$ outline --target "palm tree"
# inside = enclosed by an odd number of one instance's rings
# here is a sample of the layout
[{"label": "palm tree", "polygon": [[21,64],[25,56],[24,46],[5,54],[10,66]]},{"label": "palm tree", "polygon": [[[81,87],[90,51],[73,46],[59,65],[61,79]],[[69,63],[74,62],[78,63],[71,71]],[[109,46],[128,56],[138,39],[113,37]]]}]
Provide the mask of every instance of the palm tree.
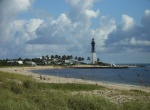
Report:
[{"label": "palm tree", "polygon": [[70,59],[73,59],[73,56],[71,54]]},{"label": "palm tree", "polygon": [[81,59],[84,63],[84,57],[83,57]]},{"label": "palm tree", "polygon": [[47,61],[49,58],[49,56],[47,54],[46,57]]},{"label": "palm tree", "polygon": [[58,58],[58,55],[55,55],[55,58]]},{"label": "palm tree", "polygon": [[66,55],[63,55],[62,58],[62,60],[66,60]]},{"label": "palm tree", "polygon": [[79,58],[76,56],[75,59],[76,60]]},{"label": "palm tree", "polygon": [[51,55],[51,59],[55,58],[54,57],[54,55]]},{"label": "palm tree", "polygon": [[100,58],[97,58],[97,62],[101,61],[100,60]]},{"label": "palm tree", "polygon": [[45,58],[46,57],[42,56],[42,60],[45,60]]},{"label": "palm tree", "polygon": [[22,60],[21,56],[19,59],[18,57],[18,60]]},{"label": "palm tree", "polygon": [[82,58],[80,57],[78,57],[78,61],[82,61]]},{"label": "palm tree", "polygon": [[61,56],[58,56],[58,59],[61,60]]},{"label": "palm tree", "polygon": [[90,57],[87,58],[87,59],[89,62],[90,64]]},{"label": "palm tree", "polygon": [[67,60],[71,59],[71,56],[67,55],[69,56],[65,56],[67,57]]}]

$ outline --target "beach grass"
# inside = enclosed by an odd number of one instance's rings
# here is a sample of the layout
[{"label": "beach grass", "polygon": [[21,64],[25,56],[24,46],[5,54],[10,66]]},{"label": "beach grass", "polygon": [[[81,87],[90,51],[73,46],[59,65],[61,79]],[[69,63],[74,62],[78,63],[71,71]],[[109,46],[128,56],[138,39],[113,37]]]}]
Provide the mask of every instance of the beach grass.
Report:
[{"label": "beach grass", "polygon": [[[0,110],[149,110],[150,108],[150,99],[149,101],[150,94],[140,91],[134,90],[123,92],[124,91],[115,90],[116,92],[115,96],[116,95],[138,96],[139,98],[123,102],[123,103],[118,104],[112,101],[109,97],[114,97],[109,94],[109,96],[105,98],[105,95],[101,94],[103,95],[97,94],[99,93],[103,93],[108,92],[111,90],[102,86],[87,84],[74,84],[69,83],[65,84],[57,83],[58,84],[52,83],[44,83],[38,82],[31,77],[22,75],[3,72],[0,72]],[[140,100],[140,97],[147,97],[145,100]],[[96,90],[98,92],[94,94]]]}]

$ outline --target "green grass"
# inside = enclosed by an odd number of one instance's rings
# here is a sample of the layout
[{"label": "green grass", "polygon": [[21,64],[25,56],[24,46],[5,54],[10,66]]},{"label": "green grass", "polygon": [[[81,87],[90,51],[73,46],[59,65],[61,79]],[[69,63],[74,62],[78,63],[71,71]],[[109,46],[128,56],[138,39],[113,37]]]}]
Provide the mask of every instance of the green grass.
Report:
[{"label": "green grass", "polygon": [[12,73],[10,74],[11,73],[1,72],[0,70],[0,83],[1,81],[4,82],[8,80],[8,79],[13,80],[17,79],[16,80],[24,81],[29,80],[34,80],[28,76],[21,75]]},{"label": "green grass", "polygon": [[77,94],[77,95],[69,97],[68,103],[67,103],[69,108],[75,110],[107,110],[111,109],[113,110],[117,110],[117,106],[116,105],[112,103],[108,100],[102,97],[90,96]]},{"label": "green grass", "polygon": [[140,100],[135,100],[137,101],[131,101],[127,102],[122,105],[122,110],[150,110],[150,104],[149,100],[148,100],[144,102]]},{"label": "green grass", "polygon": [[68,83],[64,84],[58,83],[60,84],[56,83],[48,84],[44,83],[40,83],[36,86],[40,89],[51,89],[65,91],[85,91],[100,90],[105,89],[105,87],[94,85],[92,85],[88,84],[90,85],[84,84],[74,84]]},{"label": "green grass", "polygon": [[[83,94],[82,92],[90,92],[95,90],[102,91],[107,89],[107,88],[100,86],[95,85],[79,84],[51,84],[41,83],[37,82],[30,77],[16,74],[12,74],[4,72],[0,72],[0,110],[149,110],[150,108],[150,102],[149,100],[145,101],[144,102],[140,100],[130,101],[126,102],[121,105],[118,105],[112,102],[107,98],[99,95],[87,94]],[[134,95],[143,95],[143,92],[134,90],[131,91],[128,92],[131,92],[133,96]]]}]

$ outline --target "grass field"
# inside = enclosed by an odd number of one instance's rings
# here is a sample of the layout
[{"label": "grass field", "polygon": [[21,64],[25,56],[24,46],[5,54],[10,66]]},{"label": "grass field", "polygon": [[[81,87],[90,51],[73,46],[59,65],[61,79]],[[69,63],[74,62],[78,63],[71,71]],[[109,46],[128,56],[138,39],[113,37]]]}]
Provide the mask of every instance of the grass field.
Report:
[{"label": "grass field", "polygon": [[117,90],[110,89],[100,86],[96,85],[78,84],[53,84],[55,83],[50,84],[37,82],[37,81],[33,79],[29,76],[25,76],[16,74],[12,74],[3,72],[0,72],[0,110],[150,110],[150,93],[142,92],[144,91],[134,90],[129,91]]}]

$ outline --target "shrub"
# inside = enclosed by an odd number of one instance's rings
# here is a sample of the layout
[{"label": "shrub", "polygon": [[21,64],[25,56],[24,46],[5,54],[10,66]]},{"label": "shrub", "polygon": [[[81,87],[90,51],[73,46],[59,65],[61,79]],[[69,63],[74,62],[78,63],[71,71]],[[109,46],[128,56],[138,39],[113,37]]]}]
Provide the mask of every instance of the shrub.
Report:
[{"label": "shrub", "polygon": [[124,103],[122,106],[122,110],[150,110],[150,103],[148,100],[147,102],[145,101],[135,100],[137,101],[132,101]]},{"label": "shrub", "polygon": [[142,95],[148,95],[150,94],[141,90],[131,90],[130,91],[135,93],[133,94]]},{"label": "shrub", "polygon": [[36,87],[36,83],[30,80],[25,81],[23,83],[23,87],[25,87],[27,89],[35,89]]},{"label": "shrub", "polygon": [[76,95],[74,96],[69,98],[68,101],[68,105],[69,109],[74,110],[106,110],[108,109],[117,110],[117,106],[104,98],[100,97],[90,96]]},{"label": "shrub", "polygon": [[11,91],[15,93],[16,94],[20,94],[24,91],[23,90],[22,86],[17,83],[13,81],[11,81],[10,83],[9,81],[9,86],[11,87],[9,87]]}]

